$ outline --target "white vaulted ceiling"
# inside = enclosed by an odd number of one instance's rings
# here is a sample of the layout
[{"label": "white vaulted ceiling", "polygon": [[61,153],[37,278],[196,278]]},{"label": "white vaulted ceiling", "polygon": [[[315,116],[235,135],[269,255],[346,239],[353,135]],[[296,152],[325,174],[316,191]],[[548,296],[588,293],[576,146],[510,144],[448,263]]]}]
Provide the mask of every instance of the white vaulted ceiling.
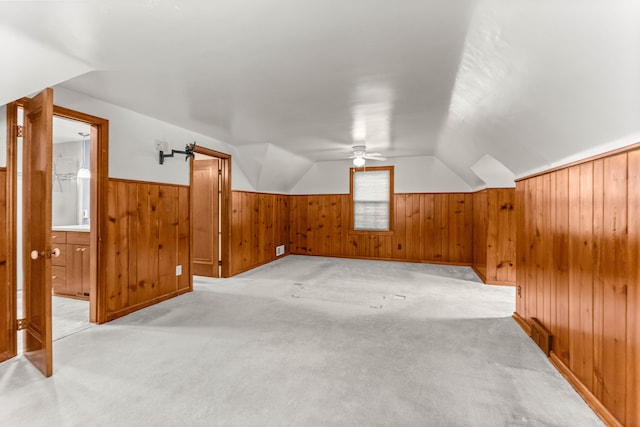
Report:
[{"label": "white vaulted ceiling", "polygon": [[[633,0],[400,0],[257,0],[147,1],[7,2],[0,3],[0,33],[12,36],[13,51],[3,42],[1,54],[17,55],[33,65],[28,72],[11,72],[11,66],[4,66],[0,94],[2,104],[53,83],[217,139],[236,147],[237,161],[256,190],[289,191],[315,162],[342,160],[360,139],[366,140],[367,148],[389,157],[434,156],[473,188],[491,185],[580,156],[640,141],[640,2]],[[14,46],[21,43],[45,51],[56,63],[50,68]]]}]

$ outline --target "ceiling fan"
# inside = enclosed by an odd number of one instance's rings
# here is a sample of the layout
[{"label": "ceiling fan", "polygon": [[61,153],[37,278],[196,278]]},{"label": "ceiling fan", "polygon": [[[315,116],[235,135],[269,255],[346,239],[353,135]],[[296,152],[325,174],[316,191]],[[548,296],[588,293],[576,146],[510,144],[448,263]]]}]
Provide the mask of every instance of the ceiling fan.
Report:
[{"label": "ceiling fan", "polygon": [[365,165],[365,159],[372,160],[381,161],[388,160],[384,157],[382,157],[380,153],[366,153],[366,145],[357,145],[352,147],[353,148],[353,152],[349,159],[353,159],[353,164],[357,167],[361,167]]}]

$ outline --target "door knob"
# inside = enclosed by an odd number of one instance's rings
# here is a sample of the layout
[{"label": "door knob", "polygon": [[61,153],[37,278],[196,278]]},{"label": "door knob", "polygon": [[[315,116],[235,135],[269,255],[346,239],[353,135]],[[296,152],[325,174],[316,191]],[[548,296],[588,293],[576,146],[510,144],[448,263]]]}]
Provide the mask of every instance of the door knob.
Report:
[{"label": "door knob", "polygon": [[50,258],[53,257],[57,257],[59,256],[61,252],[59,248],[54,248],[53,250],[45,252],[44,251],[40,252],[36,250],[31,251],[30,255],[31,259],[35,260],[37,259],[41,256],[43,256],[48,255],[46,256]]}]

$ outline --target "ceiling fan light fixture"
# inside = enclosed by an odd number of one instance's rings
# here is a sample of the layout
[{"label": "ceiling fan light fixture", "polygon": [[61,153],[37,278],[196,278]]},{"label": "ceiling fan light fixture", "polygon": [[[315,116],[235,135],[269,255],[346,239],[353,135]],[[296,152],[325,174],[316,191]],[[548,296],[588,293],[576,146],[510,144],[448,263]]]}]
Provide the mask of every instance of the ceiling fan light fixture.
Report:
[{"label": "ceiling fan light fixture", "polygon": [[356,156],[353,160],[353,162],[354,166],[359,167],[361,167],[365,165],[365,159],[361,156]]}]

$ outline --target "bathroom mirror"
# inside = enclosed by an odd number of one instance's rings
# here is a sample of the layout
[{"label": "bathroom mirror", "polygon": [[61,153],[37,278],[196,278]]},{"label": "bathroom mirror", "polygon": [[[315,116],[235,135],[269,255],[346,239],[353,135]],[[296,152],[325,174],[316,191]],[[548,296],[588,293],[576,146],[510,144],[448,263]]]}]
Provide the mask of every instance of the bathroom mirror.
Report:
[{"label": "bathroom mirror", "polygon": [[90,214],[90,156],[91,144],[90,137],[91,127],[85,123],[54,116],[53,120],[52,211],[52,226],[59,230],[65,228],[69,230],[88,231],[90,226],[89,222]]}]

